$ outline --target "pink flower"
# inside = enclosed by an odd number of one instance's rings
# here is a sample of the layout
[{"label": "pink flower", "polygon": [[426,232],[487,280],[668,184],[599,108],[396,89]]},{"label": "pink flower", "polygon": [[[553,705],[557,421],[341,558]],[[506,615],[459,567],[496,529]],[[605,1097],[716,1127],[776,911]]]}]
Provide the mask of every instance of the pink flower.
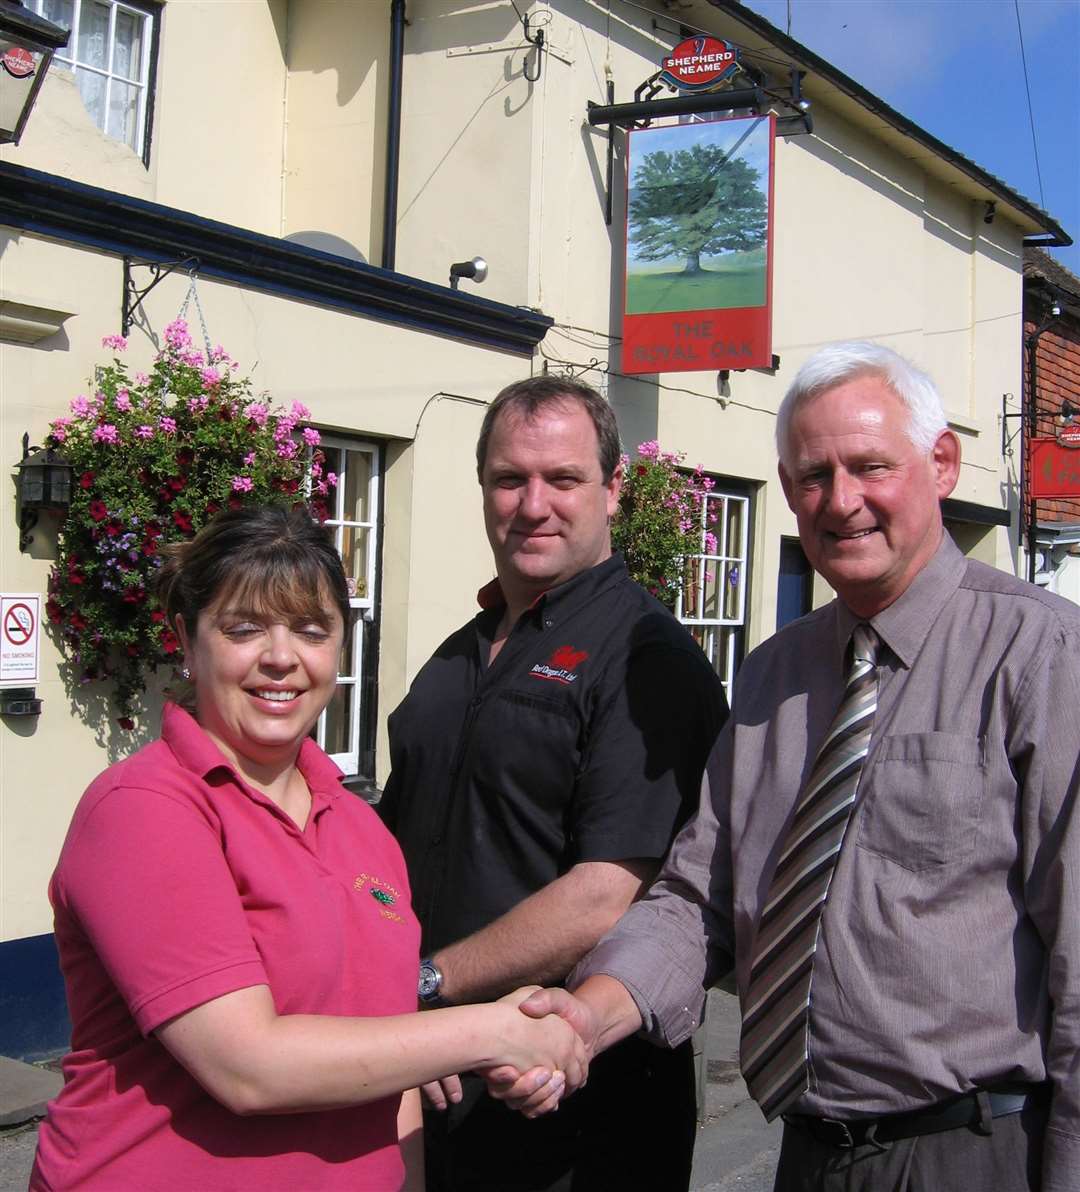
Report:
[{"label": "pink flower", "polygon": [[311,413],[308,408],[298,401],[293,401],[291,408],[291,414],[294,422],[307,420],[311,418]]},{"label": "pink flower", "polygon": [[129,412],[132,408],[132,404],[128,390],[122,389],[118,391],[115,401],[116,409],[122,412]]},{"label": "pink flower", "polygon": [[210,352],[209,360],[211,364],[224,363],[230,365],[235,364],[224,347],[220,344],[214,346]]},{"label": "pink flower", "polygon": [[133,433],[135,437],[145,440],[153,437],[154,431],[152,427],[148,425],[140,425],[134,428]]},{"label": "pink flower", "polygon": [[304,440],[309,446],[314,447],[319,445],[321,441],[321,437],[319,431],[311,427],[307,427],[302,431],[302,436]]},{"label": "pink flower", "polygon": [[269,411],[267,407],[260,403],[253,403],[247,409],[247,417],[259,427],[263,427],[267,422],[269,415]]},{"label": "pink flower", "polygon": [[191,340],[185,320],[178,318],[171,323],[165,328],[164,337],[167,345],[177,351],[186,348],[190,345]]},{"label": "pink flower", "polygon": [[72,413],[79,417],[84,417],[91,413],[93,409],[93,405],[90,400],[84,395],[80,395],[71,401],[70,406]]},{"label": "pink flower", "polygon": [[244,457],[243,462],[245,466],[249,467],[253,466],[256,460],[256,451],[251,451]]},{"label": "pink flower", "polygon": [[217,369],[208,366],[201,369],[200,374],[203,383],[207,388],[220,385],[222,378],[221,374]]},{"label": "pink flower", "polygon": [[159,427],[164,434],[169,435],[174,434],[177,428],[177,424],[173,418],[166,416],[159,420]]},{"label": "pink flower", "polygon": [[660,453],[659,443],[655,440],[649,440],[638,445],[637,452],[639,457],[645,459],[656,459]]},{"label": "pink flower", "polygon": [[192,412],[197,413],[205,412],[210,403],[210,397],[205,396],[194,397],[188,399],[188,407]]},{"label": "pink flower", "polygon": [[203,364],[203,357],[201,353],[193,348],[180,352],[179,357],[182,363],[194,368],[200,368]]},{"label": "pink flower", "polygon": [[114,425],[106,423],[95,428],[92,435],[93,441],[115,444],[119,441],[119,433]]},{"label": "pink flower", "polygon": [[327,485],[334,487],[338,484],[338,475],[333,472],[328,472],[325,478]]},{"label": "pink flower", "polygon": [[236,492],[250,492],[253,487],[253,481],[250,477],[242,476],[235,476],[232,480],[232,490]]},{"label": "pink flower", "polygon": [[273,438],[279,443],[291,437],[295,425],[295,420],[288,416],[283,416],[278,421],[275,427]]},{"label": "pink flower", "polygon": [[57,418],[52,422],[50,430],[53,437],[57,442],[64,442],[67,436],[67,432],[66,428],[70,425],[72,419],[66,416]]},{"label": "pink flower", "polygon": [[149,375],[143,372],[135,372],[135,381],[138,386],[145,386],[149,381]]},{"label": "pink flower", "polygon": [[128,345],[126,338],[121,335],[108,335],[102,338],[102,347],[109,348],[120,352],[125,351]]},{"label": "pink flower", "polygon": [[288,460],[295,458],[299,450],[298,444],[292,440],[287,440],[278,444],[276,451],[279,458]]}]

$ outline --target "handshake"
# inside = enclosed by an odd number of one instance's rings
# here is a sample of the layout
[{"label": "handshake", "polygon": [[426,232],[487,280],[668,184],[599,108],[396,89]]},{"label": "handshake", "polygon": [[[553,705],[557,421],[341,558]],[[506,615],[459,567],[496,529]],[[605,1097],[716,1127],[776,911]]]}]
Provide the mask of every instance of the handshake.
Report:
[{"label": "handshake", "polygon": [[[595,1054],[601,1033],[598,1015],[588,1003],[564,989],[525,986],[485,1007],[485,1034],[493,1028],[495,1037],[489,1036],[490,1060],[475,1069],[486,1083],[489,1094],[531,1119],[556,1110],[562,1099],[586,1083],[589,1064]],[[455,1075],[422,1086],[426,1098],[436,1109],[445,1109],[448,1102],[461,1100],[460,1080]]]}]

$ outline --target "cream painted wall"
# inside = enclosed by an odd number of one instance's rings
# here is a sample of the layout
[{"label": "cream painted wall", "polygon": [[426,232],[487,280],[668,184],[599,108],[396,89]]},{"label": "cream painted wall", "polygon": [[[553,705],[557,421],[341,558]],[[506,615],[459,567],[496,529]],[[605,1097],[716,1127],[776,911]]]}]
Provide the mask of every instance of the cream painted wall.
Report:
[{"label": "cream painted wall", "polygon": [[286,236],[315,232],[337,236],[354,248],[360,258],[379,265],[381,251],[387,105],[388,3],[342,3],[338,0],[288,0],[288,79],[285,139],[285,190],[282,231]]}]

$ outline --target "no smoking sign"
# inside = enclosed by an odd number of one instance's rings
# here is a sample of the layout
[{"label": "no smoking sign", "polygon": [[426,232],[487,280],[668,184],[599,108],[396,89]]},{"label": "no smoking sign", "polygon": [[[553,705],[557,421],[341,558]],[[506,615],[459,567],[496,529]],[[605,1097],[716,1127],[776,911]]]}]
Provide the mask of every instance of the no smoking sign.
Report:
[{"label": "no smoking sign", "polygon": [[0,686],[23,686],[38,682],[39,635],[40,623],[40,596],[36,594],[0,594]]}]

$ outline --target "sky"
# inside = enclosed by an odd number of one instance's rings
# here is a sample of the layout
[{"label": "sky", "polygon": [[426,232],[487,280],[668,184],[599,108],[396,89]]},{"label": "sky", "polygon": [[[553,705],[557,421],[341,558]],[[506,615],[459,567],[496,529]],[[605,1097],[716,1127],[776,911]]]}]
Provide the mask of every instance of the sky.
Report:
[{"label": "sky", "polygon": [[[916,123],[1049,213],[1075,241],[1080,241],[1080,0],[790,0],[790,35]],[[787,33],[789,0],[744,0],[745,5]],[[1049,250],[1058,261],[1080,277],[1080,243],[1067,248]],[[1021,29],[1039,164],[1037,171],[1021,50]]]}]

